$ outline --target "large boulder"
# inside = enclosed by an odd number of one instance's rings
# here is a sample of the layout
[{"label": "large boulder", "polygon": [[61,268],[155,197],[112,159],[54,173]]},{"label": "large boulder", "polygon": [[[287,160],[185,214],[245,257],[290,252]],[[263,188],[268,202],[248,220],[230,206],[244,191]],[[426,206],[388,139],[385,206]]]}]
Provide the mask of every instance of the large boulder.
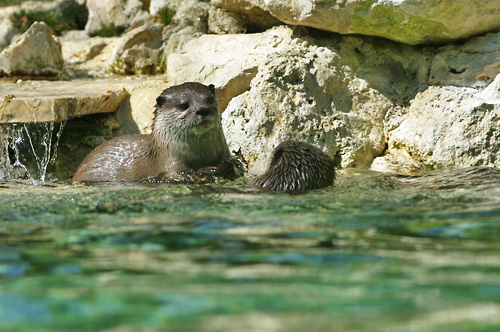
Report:
[{"label": "large boulder", "polygon": [[42,22],[35,22],[23,35],[0,53],[0,77],[15,77],[55,79],[59,78],[64,65],[60,42],[53,35],[52,29],[46,24]]},{"label": "large boulder", "polygon": [[146,24],[130,31],[120,38],[120,40],[116,43],[111,61],[111,70],[116,73],[123,74],[129,74],[133,73],[144,74],[155,74],[160,68],[160,55],[162,51],[163,41],[163,25],[159,24],[153,25]]},{"label": "large boulder", "polygon": [[263,11],[288,24],[308,26],[323,30],[347,34],[361,34],[382,37],[409,44],[443,43],[458,39],[462,39],[492,31],[497,31],[500,27],[500,0],[481,1],[471,0],[355,0],[250,0],[215,0],[216,6],[230,10],[243,11],[249,18],[249,22],[264,18]]},{"label": "large boulder", "polygon": [[387,126],[388,132],[388,150],[384,156],[376,159],[372,165],[373,169],[382,171],[391,170],[400,171],[427,168],[459,167],[485,165],[500,167],[500,74],[484,91],[469,88],[451,87],[431,87],[416,96],[407,112],[400,117],[399,125]]}]

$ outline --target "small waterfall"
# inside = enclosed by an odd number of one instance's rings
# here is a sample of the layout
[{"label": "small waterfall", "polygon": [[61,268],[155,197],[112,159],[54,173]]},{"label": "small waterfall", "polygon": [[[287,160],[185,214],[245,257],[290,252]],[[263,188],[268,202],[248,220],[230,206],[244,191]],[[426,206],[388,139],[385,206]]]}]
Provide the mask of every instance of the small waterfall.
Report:
[{"label": "small waterfall", "polygon": [[0,141],[4,148],[3,155],[0,155],[0,179],[6,180],[19,179],[27,179],[30,184],[40,185],[45,183],[49,164],[54,164],[57,157],[57,151],[61,135],[65,125],[65,121],[60,123],[49,122],[45,123],[19,123],[7,125],[3,125],[0,130]]}]

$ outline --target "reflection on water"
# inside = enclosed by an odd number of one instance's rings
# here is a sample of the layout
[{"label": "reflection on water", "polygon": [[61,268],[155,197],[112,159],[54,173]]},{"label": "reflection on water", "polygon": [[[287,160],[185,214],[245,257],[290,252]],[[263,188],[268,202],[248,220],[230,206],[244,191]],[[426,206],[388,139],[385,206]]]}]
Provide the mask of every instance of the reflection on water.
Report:
[{"label": "reflection on water", "polygon": [[340,170],[336,186],[301,195],[263,194],[238,182],[210,185],[162,185],[126,184],[28,186],[3,182],[0,192],[0,330],[15,331],[408,331],[500,331],[500,170],[485,168],[470,169],[412,177],[392,176],[366,171]]}]

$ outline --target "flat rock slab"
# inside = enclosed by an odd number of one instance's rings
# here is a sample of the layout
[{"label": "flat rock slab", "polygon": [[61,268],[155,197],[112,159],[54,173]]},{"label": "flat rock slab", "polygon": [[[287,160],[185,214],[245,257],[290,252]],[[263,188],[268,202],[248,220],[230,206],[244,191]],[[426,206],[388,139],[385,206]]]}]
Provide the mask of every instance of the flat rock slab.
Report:
[{"label": "flat rock slab", "polygon": [[94,81],[66,81],[62,82],[46,81],[28,81],[17,83],[0,83],[0,123],[60,122],[70,118],[89,114],[114,112],[129,94],[124,87],[124,83],[118,81],[106,80]]}]

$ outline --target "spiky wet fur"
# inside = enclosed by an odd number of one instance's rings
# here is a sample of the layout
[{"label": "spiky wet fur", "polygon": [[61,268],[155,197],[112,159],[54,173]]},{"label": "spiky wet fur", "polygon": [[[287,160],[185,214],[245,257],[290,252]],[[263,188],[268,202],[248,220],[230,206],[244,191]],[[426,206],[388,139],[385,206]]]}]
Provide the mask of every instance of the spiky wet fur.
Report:
[{"label": "spiky wet fur", "polygon": [[333,184],[335,177],[335,172],[334,161],[328,155],[309,143],[289,140],[281,143],[273,152],[270,164],[265,172],[259,176],[251,180],[250,184],[267,191],[285,191],[292,192],[316,189],[325,187]]}]

